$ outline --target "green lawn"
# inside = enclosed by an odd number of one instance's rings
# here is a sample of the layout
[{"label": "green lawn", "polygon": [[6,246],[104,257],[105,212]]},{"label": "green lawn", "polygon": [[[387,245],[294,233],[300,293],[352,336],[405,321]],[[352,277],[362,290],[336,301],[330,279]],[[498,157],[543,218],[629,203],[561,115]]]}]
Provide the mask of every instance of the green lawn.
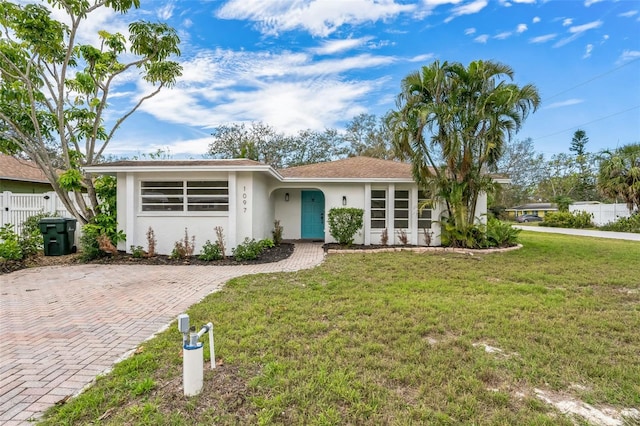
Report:
[{"label": "green lawn", "polygon": [[[217,354],[224,364],[213,371],[206,370],[204,394],[188,399],[182,395],[180,346],[181,336],[174,324],[79,397],[49,412],[45,424],[262,424],[484,424],[573,425],[572,420],[535,396],[534,388],[570,397],[595,405],[619,409],[640,407],[640,243],[634,242],[527,233],[520,234],[524,249],[505,253],[483,255],[394,253],[329,255],[323,265],[310,271],[252,276],[231,281],[222,292],[211,295],[188,311],[194,324],[214,322]],[[499,348],[502,352],[488,353],[483,345]]]}]

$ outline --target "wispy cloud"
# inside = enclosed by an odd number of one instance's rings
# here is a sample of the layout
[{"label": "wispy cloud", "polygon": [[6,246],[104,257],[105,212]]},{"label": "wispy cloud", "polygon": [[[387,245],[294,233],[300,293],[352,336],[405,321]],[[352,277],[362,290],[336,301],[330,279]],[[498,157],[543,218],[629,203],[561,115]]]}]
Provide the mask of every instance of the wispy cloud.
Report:
[{"label": "wispy cloud", "polygon": [[554,34],[549,34],[541,36],[531,38],[529,41],[531,43],[537,44],[549,42],[557,37],[557,34],[553,33]]},{"label": "wispy cloud", "polygon": [[480,35],[475,38],[474,39],[475,42],[479,43],[483,43],[483,44],[487,43],[488,39],[489,39],[489,35],[483,34],[484,35]]},{"label": "wispy cloud", "polygon": [[353,38],[338,40],[330,40],[323,42],[321,46],[316,48],[310,49],[315,53],[322,55],[327,55],[334,54],[350,50],[365,44],[374,37],[363,37],[361,38]]},{"label": "wispy cloud", "polygon": [[431,59],[434,58],[434,54],[430,53],[428,54],[423,54],[415,56],[409,59],[409,62],[423,62]]},{"label": "wispy cloud", "polygon": [[173,15],[174,9],[174,4],[170,2],[168,2],[156,10],[157,17],[161,20],[165,21],[170,19]]},{"label": "wispy cloud", "polygon": [[342,26],[360,24],[366,22],[375,22],[392,18],[404,13],[410,13],[415,11],[417,6],[413,4],[403,4],[397,3],[393,0],[380,1],[364,0],[352,0],[338,3],[318,0],[283,0],[266,2],[262,0],[230,0],[217,11],[216,16],[221,19],[232,19],[253,21],[257,29],[264,34],[273,35],[296,29],[304,30],[315,36],[326,37]]},{"label": "wispy cloud", "polygon": [[475,14],[479,12],[483,9],[488,5],[488,0],[475,0],[470,3],[464,4],[453,8],[451,16],[445,19],[445,22],[449,22],[455,18],[459,16]]},{"label": "wispy cloud", "polygon": [[579,99],[575,98],[574,99],[570,99],[563,101],[553,103],[543,108],[546,109],[551,109],[570,106],[582,103],[585,101],[583,99]]},{"label": "wispy cloud", "polygon": [[630,11],[618,14],[619,17],[632,17],[638,14],[638,10],[630,10]]},{"label": "wispy cloud", "polygon": [[533,24],[541,22],[541,18],[537,16],[532,19],[532,23],[535,23]]},{"label": "wispy cloud", "polygon": [[563,18],[562,26],[568,26],[572,25],[573,21],[573,19],[571,18],[565,18],[564,20]]},{"label": "wispy cloud", "polygon": [[503,40],[509,38],[512,34],[512,32],[503,32],[494,36],[495,39]]},{"label": "wispy cloud", "polygon": [[465,35],[472,35],[476,33],[476,29],[474,28],[466,28],[464,32]]},{"label": "wispy cloud", "polygon": [[640,58],[640,51],[628,50],[624,50],[617,62],[619,64],[623,63]]},{"label": "wispy cloud", "polygon": [[590,7],[592,5],[604,1],[602,0],[585,0],[584,3],[584,4],[586,7]]},{"label": "wispy cloud", "polygon": [[594,46],[592,45],[594,44],[587,44],[585,48],[585,54],[583,55],[583,59],[589,58],[590,57]]},{"label": "wispy cloud", "polygon": [[528,30],[528,26],[525,24],[519,24],[517,27],[516,32],[518,33],[522,33]]},{"label": "wispy cloud", "polygon": [[559,41],[552,46],[555,48],[563,46],[573,41],[588,31],[594,29],[601,27],[603,23],[600,19],[589,23],[577,26],[570,27],[568,31],[572,35]]}]

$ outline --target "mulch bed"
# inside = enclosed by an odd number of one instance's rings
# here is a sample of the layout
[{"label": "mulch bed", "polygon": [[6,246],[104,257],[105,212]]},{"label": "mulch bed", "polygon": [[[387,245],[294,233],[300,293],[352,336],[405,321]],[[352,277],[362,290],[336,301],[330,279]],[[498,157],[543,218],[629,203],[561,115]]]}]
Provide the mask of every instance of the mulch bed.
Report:
[{"label": "mulch bed", "polygon": [[290,243],[281,243],[280,245],[272,248],[265,249],[258,259],[247,261],[236,261],[231,255],[225,259],[216,261],[203,261],[194,256],[184,259],[174,259],[165,255],[158,255],[153,257],[135,258],[130,254],[119,252],[116,256],[110,255],[89,261],[82,261],[79,254],[72,254],[60,256],[48,256],[40,255],[21,261],[8,261],[0,262],[0,274],[6,274],[21,269],[45,266],[52,266],[82,264],[118,264],[133,265],[137,264],[148,265],[200,265],[202,266],[241,265],[271,263],[286,259],[293,253],[294,248],[294,244]]}]

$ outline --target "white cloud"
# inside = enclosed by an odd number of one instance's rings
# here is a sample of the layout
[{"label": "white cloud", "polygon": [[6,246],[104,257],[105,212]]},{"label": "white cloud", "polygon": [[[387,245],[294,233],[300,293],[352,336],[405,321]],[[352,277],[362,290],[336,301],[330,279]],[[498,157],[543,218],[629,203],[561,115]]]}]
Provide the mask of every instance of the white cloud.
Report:
[{"label": "white cloud", "polygon": [[584,3],[584,4],[586,7],[590,7],[592,5],[596,3],[602,2],[604,0],[585,0]]},{"label": "white cloud", "polygon": [[434,58],[434,54],[430,53],[428,54],[423,54],[415,56],[409,59],[409,62],[423,62],[431,59]]},{"label": "white cloud", "polygon": [[525,24],[519,24],[517,27],[516,31],[519,33],[522,33],[528,30],[528,26]]},{"label": "white cloud", "polygon": [[585,54],[583,55],[583,59],[589,58],[590,57],[594,46],[592,45],[594,44],[587,44],[585,48]]},{"label": "white cloud", "polygon": [[555,48],[563,46],[571,42],[579,37],[587,31],[598,28],[603,25],[603,21],[599,20],[577,26],[570,27],[568,31],[572,34],[572,35],[555,43],[553,47]]},{"label": "white cloud", "polygon": [[554,32],[553,34],[549,34],[541,36],[531,38],[528,42],[538,44],[541,43],[545,43],[554,39],[558,36]]},{"label": "white cloud", "polygon": [[630,10],[630,11],[618,14],[619,17],[632,17],[638,14],[638,10]]},{"label": "white cloud", "polygon": [[255,22],[258,30],[265,34],[276,35],[282,32],[298,29],[304,30],[315,36],[326,37],[344,25],[351,25],[389,19],[403,13],[409,13],[416,10],[416,5],[404,4],[399,4],[392,0],[354,0],[338,2],[334,1],[310,0],[275,0],[267,2],[260,0],[230,0],[217,11],[217,18],[224,19],[249,20]]},{"label": "white cloud", "polygon": [[573,98],[575,99],[570,99],[563,101],[553,103],[543,108],[546,109],[551,109],[563,107],[570,106],[582,103],[585,101],[583,99],[579,99]]},{"label": "white cloud", "polygon": [[156,10],[157,17],[161,20],[165,21],[169,19],[173,16],[174,8],[174,4],[170,2],[169,2],[164,5],[160,7]]},{"label": "white cloud", "polygon": [[[315,60],[311,52],[304,53],[285,51],[279,53],[235,51],[217,49],[202,51],[194,57],[183,61],[184,74],[175,88],[161,92],[155,97],[144,103],[141,109],[159,120],[200,129],[212,128],[221,124],[231,122],[264,121],[281,131],[292,132],[305,128],[320,129],[335,126],[347,117],[352,117],[367,110],[361,105],[364,97],[384,87],[385,78],[365,80],[346,80],[343,74],[351,70],[366,69],[386,65],[396,61],[395,57],[363,54],[337,59]],[[137,84],[140,93],[149,86],[140,79]],[[434,55],[418,55],[410,60],[426,60]],[[188,152],[187,147],[171,149]],[[186,141],[184,146],[191,146],[192,141]]]},{"label": "white cloud", "polygon": [[572,25],[573,21],[573,19],[571,18],[565,18],[564,20],[563,18],[562,26],[568,26]]},{"label": "white cloud", "polygon": [[503,40],[508,38],[513,34],[510,32],[503,32],[494,36],[495,39]]},{"label": "white cloud", "polygon": [[476,29],[474,28],[466,28],[464,32],[465,35],[472,35],[476,33]]},{"label": "white cloud", "polygon": [[445,22],[449,22],[458,16],[474,14],[479,12],[483,9],[488,5],[488,0],[475,0],[469,3],[454,7],[452,10],[452,15],[444,20]]},{"label": "white cloud", "polygon": [[193,21],[191,19],[187,18],[183,21],[182,25],[186,28],[190,28],[193,24]]},{"label": "white cloud", "polygon": [[599,21],[594,21],[589,23],[578,26],[571,27],[569,30],[570,33],[582,33],[589,30],[597,28],[599,28],[603,23],[602,21],[598,20]]},{"label": "white cloud", "polygon": [[311,49],[314,53],[322,55],[328,55],[342,52],[361,46],[369,41],[374,37],[353,38],[338,40],[330,40],[323,42],[321,47]]},{"label": "white cloud", "polygon": [[635,59],[640,58],[640,51],[638,51],[624,50],[622,54],[619,58],[617,62],[618,63],[624,63]]},{"label": "white cloud", "polygon": [[484,35],[480,35],[475,38],[474,39],[475,42],[481,43],[485,44],[488,40],[489,39],[489,35],[483,34]]},{"label": "white cloud", "polygon": [[537,16],[532,19],[532,23],[535,23],[533,24],[541,22],[541,18]]}]

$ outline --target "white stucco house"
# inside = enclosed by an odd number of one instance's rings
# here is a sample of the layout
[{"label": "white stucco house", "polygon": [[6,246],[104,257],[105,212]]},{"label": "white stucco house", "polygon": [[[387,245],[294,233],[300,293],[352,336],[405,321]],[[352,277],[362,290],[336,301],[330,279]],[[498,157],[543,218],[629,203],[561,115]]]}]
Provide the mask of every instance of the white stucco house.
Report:
[{"label": "white stucco house", "polygon": [[[442,207],[419,210],[419,202],[426,197],[413,181],[410,164],[364,157],[354,157],[345,159],[277,170],[268,165],[245,159],[216,160],[120,161],[86,168],[91,173],[117,176],[117,210],[118,226],[126,235],[126,242],[121,242],[119,249],[130,250],[131,246],[147,246],[146,234],[149,227],[153,228],[157,241],[156,251],[160,254],[170,254],[176,241],[182,239],[186,227],[190,236],[196,236],[196,254],[207,240],[215,241],[215,226],[223,227],[226,245],[229,251],[246,238],[271,238],[275,219],[284,227],[283,239],[333,242],[327,220],[329,210],[335,207],[356,207],[364,210],[364,225],[355,238],[354,244],[379,244],[382,231],[387,228],[389,244],[399,244],[398,231],[405,231],[410,244],[425,245],[424,229],[431,231],[431,245],[440,245],[440,229],[438,221]],[[477,215],[482,218],[486,213],[486,196],[481,196],[478,202]]]}]

